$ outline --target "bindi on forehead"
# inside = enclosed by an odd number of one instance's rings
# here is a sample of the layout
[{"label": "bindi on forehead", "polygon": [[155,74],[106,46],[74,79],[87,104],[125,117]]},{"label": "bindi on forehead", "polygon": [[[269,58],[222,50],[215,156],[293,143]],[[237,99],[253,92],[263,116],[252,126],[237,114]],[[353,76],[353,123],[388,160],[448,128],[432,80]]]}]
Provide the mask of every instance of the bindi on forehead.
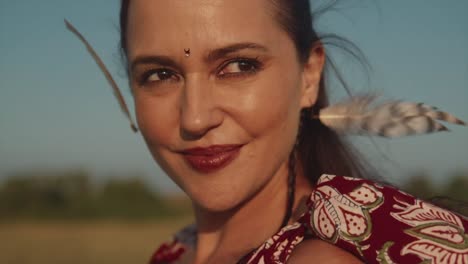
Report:
[{"label": "bindi on forehead", "polygon": [[[203,55],[203,61],[208,64],[215,62],[229,56],[230,54],[245,51],[254,52],[258,55],[265,55],[265,59],[267,59],[270,51],[267,47],[257,43],[246,42],[244,43],[236,43],[229,45],[217,48],[209,51]],[[130,67],[130,71],[135,71],[139,66],[144,65],[155,65],[166,66],[178,69],[181,68],[180,64],[177,60],[170,57],[171,56],[157,55],[139,55],[132,59],[131,58]],[[191,55],[191,51],[189,47],[189,49],[184,49],[185,57],[187,58]]]},{"label": "bindi on forehead", "polygon": [[283,31],[274,20],[270,9],[266,5],[271,1],[263,0],[239,0],[233,1],[229,0],[196,0],[192,1],[180,0],[157,0],[153,1],[141,0],[136,0],[131,6],[128,37],[128,51],[129,57],[134,57],[151,54],[155,55],[191,57],[204,55],[212,50],[238,43],[256,43],[269,47],[272,52],[278,44],[278,32],[283,33]]}]

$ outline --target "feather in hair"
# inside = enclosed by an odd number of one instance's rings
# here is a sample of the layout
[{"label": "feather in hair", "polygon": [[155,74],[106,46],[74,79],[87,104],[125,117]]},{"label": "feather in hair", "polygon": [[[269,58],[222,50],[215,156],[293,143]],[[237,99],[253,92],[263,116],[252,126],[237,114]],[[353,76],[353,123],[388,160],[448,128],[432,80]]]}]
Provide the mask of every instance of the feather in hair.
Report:
[{"label": "feather in hair", "polygon": [[435,132],[448,130],[440,121],[466,126],[466,123],[452,115],[442,111],[434,107],[420,103],[407,102],[399,100],[390,100],[379,103],[378,101],[379,97],[374,94],[365,94],[363,95],[354,96],[347,100],[322,109],[317,117],[323,124],[339,133],[348,134],[373,135],[392,138],[412,135],[425,134]]},{"label": "feather in hair", "polygon": [[119,104],[122,111],[125,115],[129,121],[132,129],[135,133],[139,131],[133,120],[124,98],[117,84],[113,78],[109,71],[101,59],[92,47],[80,32],[69,22],[65,19],[64,21],[67,29],[77,36],[86,47],[89,53],[93,58],[105,76],[112,88],[115,96]]}]

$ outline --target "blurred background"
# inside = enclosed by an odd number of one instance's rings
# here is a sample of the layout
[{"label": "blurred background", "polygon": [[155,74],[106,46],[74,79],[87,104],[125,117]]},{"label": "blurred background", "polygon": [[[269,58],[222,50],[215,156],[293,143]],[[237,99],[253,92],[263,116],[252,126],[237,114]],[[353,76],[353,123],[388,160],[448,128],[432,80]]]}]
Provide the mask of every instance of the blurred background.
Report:
[{"label": "blurred background", "polygon": [[[140,135],[132,133],[118,106],[105,79],[80,42],[64,26],[63,19],[67,18],[86,36],[113,73],[130,105],[132,101],[118,49],[119,30],[118,25],[119,1],[25,0],[8,1],[0,0],[0,259],[0,263],[14,264],[39,263],[145,263],[159,243],[170,238],[170,234],[193,220],[189,201],[152,160]],[[468,121],[468,0],[454,0],[341,1],[339,8],[330,10],[318,20],[317,29],[324,33],[335,33],[349,39],[362,49],[372,67],[368,78],[357,63],[335,50],[330,50],[343,74],[355,91],[376,90],[389,97],[429,103]],[[468,201],[468,128],[449,126],[453,131],[424,136],[389,140],[352,138],[387,181],[422,197],[447,196],[457,200]],[[337,100],[345,96],[343,88],[332,87],[332,98]],[[468,214],[466,208],[459,204],[458,208]]]}]

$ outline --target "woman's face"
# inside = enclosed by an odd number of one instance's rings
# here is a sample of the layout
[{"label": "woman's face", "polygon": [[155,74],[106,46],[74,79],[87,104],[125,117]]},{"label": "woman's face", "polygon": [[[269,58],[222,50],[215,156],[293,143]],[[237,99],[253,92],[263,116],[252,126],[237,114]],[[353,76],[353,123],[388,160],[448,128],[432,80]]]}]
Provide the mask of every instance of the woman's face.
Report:
[{"label": "woman's face", "polygon": [[129,6],[127,37],[130,80],[134,96],[138,125],[150,151],[155,159],[168,174],[191,198],[198,206],[215,211],[228,210],[256,194],[278,175],[277,171],[286,164],[296,136],[301,109],[314,103],[322,64],[313,69],[313,64],[303,67],[299,64],[293,42],[274,19],[274,12],[268,0],[152,0],[133,0]]}]

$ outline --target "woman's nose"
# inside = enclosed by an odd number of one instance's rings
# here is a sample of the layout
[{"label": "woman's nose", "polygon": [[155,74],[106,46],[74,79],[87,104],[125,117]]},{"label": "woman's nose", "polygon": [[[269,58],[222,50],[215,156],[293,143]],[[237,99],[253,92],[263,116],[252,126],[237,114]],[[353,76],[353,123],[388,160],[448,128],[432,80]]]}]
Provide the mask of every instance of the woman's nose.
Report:
[{"label": "woman's nose", "polygon": [[181,100],[180,115],[181,115],[180,120],[181,135],[186,140],[195,140],[202,137],[211,130],[221,125],[223,118],[222,112],[218,107],[217,103],[213,95],[213,91],[206,80],[205,82],[198,78],[187,78],[185,84]]}]

